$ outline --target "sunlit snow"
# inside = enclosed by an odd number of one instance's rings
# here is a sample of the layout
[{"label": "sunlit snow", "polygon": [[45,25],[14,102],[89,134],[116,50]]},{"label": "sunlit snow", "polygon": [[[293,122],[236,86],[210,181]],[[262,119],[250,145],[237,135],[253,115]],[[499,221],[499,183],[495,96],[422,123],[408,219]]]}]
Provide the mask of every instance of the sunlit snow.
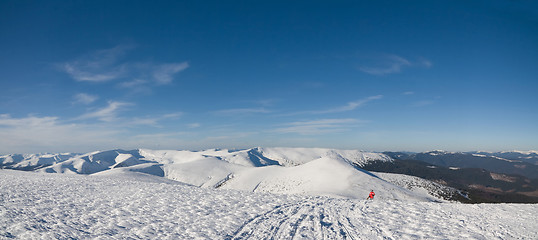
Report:
[{"label": "sunlit snow", "polygon": [[349,199],[298,195],[283,195],[232,190],[220,190],[194,187],[151,175],[133,172],[125,175],[97,176],[34,173],[0,169],[0,238],[29,239],[86,239],[90,238],[109,239],[273,239],[421,239],[534,239],[538,234],[538,223],[535,218],[538,214],[537,204],[484,204],[470,205],[453,203],[411,202],[406,201]]}]

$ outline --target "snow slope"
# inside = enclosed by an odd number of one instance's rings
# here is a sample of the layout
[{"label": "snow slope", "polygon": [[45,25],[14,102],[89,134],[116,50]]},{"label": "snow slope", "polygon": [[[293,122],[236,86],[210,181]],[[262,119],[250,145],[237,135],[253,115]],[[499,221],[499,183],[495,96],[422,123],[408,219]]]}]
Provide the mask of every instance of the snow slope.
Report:
[{"label": "snow slope", "polygon": [[295,195],[282,195],[266,193],[193,187],[163,178],[131,171],[124,171],[107,176],[97,176],[62,174],[50,174],[5,170],[0,170],[0,239],[535,239],[538,234],[538,223],[535,218],[538,214],[538,204],[481,204],[471,205],[452,203],[414,202],[349,199]]},{"label": "snow slope", "polygon": [[[365,152],[354,150],[341,150],[317,148],[254,148],[242,150],[212,149],[201,151],[152,150],[146,149],[127,151],[121,150],[99,151],[83,154],[73,154],[69,157],[59,158],[51,162],[52,165],[39,169],[40,172],[57,173],[107,175],[122,175],[136,173],[146,173],[200,187],[244,190],[254,192],[266,192],[288,194],[302,194],[318,196],[326,196],[364,199],[371,190],[375,190],[380,200],[425,201],[437,201],[441,198],[432,191],[409,191],[410,186],[394,184],[358,167],[372,161],[392,161],[391,157],[378,153]],[[31,159],[41,159],[35,156],[27,159],[21,159],[20,163],[31,163]]]},{"label": "snow slope", "polygon": [[125,174],[131,172],[141,172],[163,177],[199,187],[212,188],[235,189],[256,192],[266,192],[288,194],[303,194],[319,196],[335,196],[349,198],[365,198],[373,188],[378,193],[379,199],[414,201],[436,201],[436,198],[424,193],[414,193],[406,189],[390,183],[358,167],[370,161],[391,161],[392,159],[384,154],[364,152],[353,150],[341,150],[314,148],[255,148],[243,150],[213,149],[202,151],[196,151],[153,150],[145,149],[131,151],[115,150],[83,154],[41,169],[37,171],[51,173],[71,173],[104,175]]}]

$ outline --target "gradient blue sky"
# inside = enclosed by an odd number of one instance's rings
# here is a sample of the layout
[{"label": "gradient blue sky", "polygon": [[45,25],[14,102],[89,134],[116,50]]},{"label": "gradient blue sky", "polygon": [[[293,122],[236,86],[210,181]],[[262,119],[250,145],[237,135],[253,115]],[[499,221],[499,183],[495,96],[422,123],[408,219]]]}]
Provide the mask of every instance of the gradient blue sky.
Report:
[{"label": "gradient blue sky", "polygon": [[538,150],[538,1],[193,1],[3,1],[0,7],[0,153],[80,152],[118,148],[185,149],[269,147],[319,147],[379,151],[392,150],[423,151],[435,149],[454,151],[481,150]]}]

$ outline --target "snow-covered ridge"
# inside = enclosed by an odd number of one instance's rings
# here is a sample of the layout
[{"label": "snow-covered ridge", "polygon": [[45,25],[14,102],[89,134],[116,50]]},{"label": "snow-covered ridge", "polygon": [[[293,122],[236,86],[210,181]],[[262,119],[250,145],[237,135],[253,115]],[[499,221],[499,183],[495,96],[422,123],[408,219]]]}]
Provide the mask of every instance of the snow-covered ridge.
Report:
[{"label": "snow-covered ridge", "polygon": [[[380,153],[365,152],[354,150],[344,150],[313,148],[253,148],[242,150],[212,149],[201,151],[156,150],[142,149],[129,151],[121,150],[99,151],[83,154],[76,154],[61,158],[54,158],[51,165],[43,167],[35,165],[38,172],[76,174],[86,174],[106,176],[121,175],[151,174],[202,188],[235,189],[254,192],[266,192],[286,194],[299,194],[353,198],[363,199],[371,189],[375,189],[380,199],[415,201],[436,201],[436,197],[426,194],[418,194],[388,182],[371,173],[359,167],[371,161],[393,161],[390,157]],[[40,158],[36,155],[31,158],[16,158],[17,163],[10,165],[22,164],[29,166]],[[13,159],[11,155],[1,159]]]},{"label": "snow-covered ridge", "polygon": [[259,167],[275,165],[286,167],[298,166],[315,160],[327,157],[336,159],[340,159],[358,166],[362,166],[370,161],[393,161],[390,157],[380,153],[365,152],[356,150],[341,150],[317,148],[262,148],[261,147],[243,150],[211,149],[202,151],[174,150],[158,150],[142,149],[126,151],[120,150],[97,151],[84,154],[71,153],[53,154],[13,154],[0,156],[0,166],[16,169],[23,168],[27,170],[32,168],[39,169],[45,168],[45,172],[69,172],[81,174],[91,174],[118,167],[127,167],[144,163],[177,164],[213,158],[230,163],[247,167]]}]

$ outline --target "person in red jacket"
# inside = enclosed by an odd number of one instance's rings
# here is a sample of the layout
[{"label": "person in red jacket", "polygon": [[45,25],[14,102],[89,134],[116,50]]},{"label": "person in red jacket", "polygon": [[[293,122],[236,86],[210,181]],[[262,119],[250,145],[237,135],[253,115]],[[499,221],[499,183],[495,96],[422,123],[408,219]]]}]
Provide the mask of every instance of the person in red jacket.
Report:
[{"label": "person in red jacket", "polygon": [[367,199],[368,200],[370,200],[371,199],[372,201],[375,195],[374,191],[372,189]]}]

